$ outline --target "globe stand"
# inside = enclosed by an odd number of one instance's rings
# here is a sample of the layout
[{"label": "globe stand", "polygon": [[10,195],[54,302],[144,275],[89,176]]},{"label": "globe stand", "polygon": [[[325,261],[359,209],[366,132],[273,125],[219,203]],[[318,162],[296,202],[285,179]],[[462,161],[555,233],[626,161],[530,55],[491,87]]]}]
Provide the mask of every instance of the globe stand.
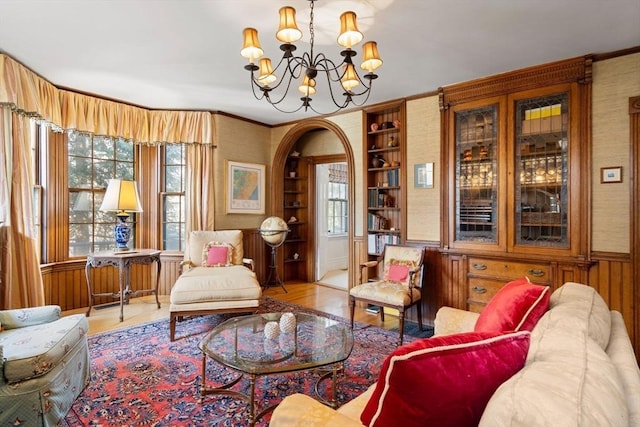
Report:
[{"label": "globe stand", "polygon": [[[270,261],[268,278],[262,287],[267,288],[273,286],[279,286],[287,293],[284,283],[280,278],[278,274],[276,261],[277,259],[277,248],[281,246],[284,242],[284,238],[279,244],[274,244],[267,242],[267,245],[271,247],[271,259]],[[286,238],[288,230],[283,232]]]},{"label": "globe stand", "polygon": [[270,248],[271,246],[271,257],[269,267],[269,273],[266,282],[262,285],[265,289],[272,286],[278,286],[282,288],[286,294],[287,291],[283,282],[278,275],[277,266],[277,248],[283,244],[289,231],[290,231],[285,223],[282,219],[275,217],[271,217],[264,221],[258,232]]}]

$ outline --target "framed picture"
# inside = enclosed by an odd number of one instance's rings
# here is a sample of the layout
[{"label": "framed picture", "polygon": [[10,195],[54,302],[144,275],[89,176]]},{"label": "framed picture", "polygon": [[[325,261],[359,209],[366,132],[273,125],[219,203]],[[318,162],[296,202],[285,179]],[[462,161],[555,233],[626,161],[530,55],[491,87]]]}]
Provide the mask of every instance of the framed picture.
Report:
[{"label": "framed picture", "polygon": [[265,165],[239,162],[233,161],[226,161],[226,183],[225,187],[226,213],[255,214],[265,214]]},{"label": "framed picture", "polygon": [[605,167],[601,168],[601,183],[618,183],[622,182],[622,166],[617,166],[615,167]]},{"label": "framed picture", "polygon": [[414,188],[433,188],[433,175],[434,163],[430,162],[432,163],[416,164],[414,166]]}]

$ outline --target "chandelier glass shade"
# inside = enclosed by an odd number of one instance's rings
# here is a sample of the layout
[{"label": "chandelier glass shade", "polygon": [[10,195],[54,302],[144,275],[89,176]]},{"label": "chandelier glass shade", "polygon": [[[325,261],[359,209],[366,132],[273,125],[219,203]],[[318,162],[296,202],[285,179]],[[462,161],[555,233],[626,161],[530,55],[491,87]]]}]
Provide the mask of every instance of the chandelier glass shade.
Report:
[{"label": "chandelier glass shade", "polygon": [[[303,35],[296,23],[294,8],[289,6],[282,7],[279,12],[280,16],[276,39],[281,42],[280,48],[283,53],[282,57],[274,69],[270,58],[264,56],[256,28],[244,28],[243,33],[243,47],[240,54],[249,60],[249,64],[243,67],[251,73],[251,85],[254,96],[259,100],[264,99],[280,111],[290,113],[310,109],[319,114],[326,114],[345,108],[351,104],[361,106],[368,100],[373,82],[378,76],[373,72],[382,65],[376,41],[368,41],[362,45],[362,62],[359,67],[366,72],[361,76],[354,65],[353,58],[358,54],[352,48],[363,40],[363,34],[358,30],[356,14],[351,11],[344,12],[340,17],[341,29],[336,42],[344,48],[340,53],[342,61],[336,64],[323,53],[314,51],[314,0],[310,0],[310,21],[309,25],[310,41],[309,51],[303,53],[299,56],[293,55],[297,48],[294,43],[301,39]],[[318,94],[319,88],[316,84],[319,79],[323,79],[322,90],[328,91],[334,106],[331,111],[319,111],[311,105],[312,96]],[[281,103],[286,100],[292,86],[302,95],[299,103],[295,103],[293,108],[285,108]]]}]

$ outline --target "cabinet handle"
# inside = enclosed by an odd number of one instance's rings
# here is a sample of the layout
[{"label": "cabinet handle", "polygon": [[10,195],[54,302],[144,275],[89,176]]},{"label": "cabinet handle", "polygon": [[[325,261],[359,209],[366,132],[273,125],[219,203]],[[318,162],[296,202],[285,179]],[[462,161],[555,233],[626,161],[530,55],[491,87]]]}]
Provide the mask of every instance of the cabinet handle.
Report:
[{"label": "cabinet handle", "polygon": [[479,270],[486,270],[487,266],[484,264],[479,264],[475,263],[472,265],[474,269]]},{"label": "cabinet handle", "polygon": [[476,293],[483,294],[487,292],[486,288],[477,286],[475,286],[471,289]]},{"label": "cabinet handle", "polygon": [[529,269],[528,272],[529,273],[534,276],[537,277],[541,277],[545,274],[543,270],[537,269]]}]

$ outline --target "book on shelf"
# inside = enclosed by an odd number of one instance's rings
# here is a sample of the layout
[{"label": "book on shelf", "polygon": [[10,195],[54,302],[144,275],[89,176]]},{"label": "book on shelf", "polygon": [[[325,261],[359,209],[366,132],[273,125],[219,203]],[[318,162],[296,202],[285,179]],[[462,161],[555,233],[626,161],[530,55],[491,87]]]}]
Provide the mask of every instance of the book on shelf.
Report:
[{"label": "book on shelf", "polygon": [[368,304],[365,310],[366,310],[366,312],[373,314],[379,314],[381,307],[376,305]]},{"label": "book on shelf", "polygon": [[386,244],[396,245],[400,245],[400,235],[396,234],[373,234],[369,233],[367,241],[368,253],[372,255],[380,255],[384,250]]}]

